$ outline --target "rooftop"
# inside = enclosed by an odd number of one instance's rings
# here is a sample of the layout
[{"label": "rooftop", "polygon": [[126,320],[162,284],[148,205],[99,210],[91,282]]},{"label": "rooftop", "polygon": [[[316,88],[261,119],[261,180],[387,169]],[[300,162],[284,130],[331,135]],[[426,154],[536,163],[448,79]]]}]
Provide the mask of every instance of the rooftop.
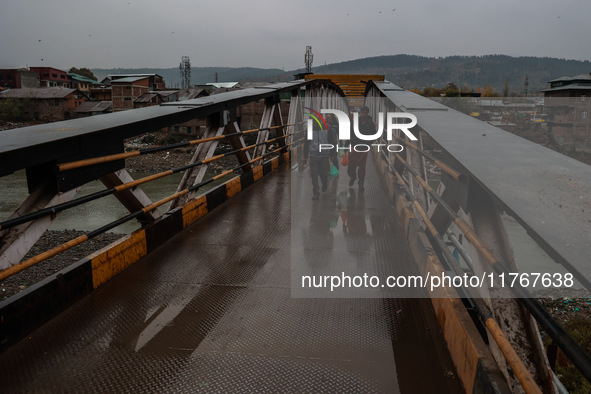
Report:
[{"label": "rooftop", "polygon": [[587,81],[591,82],[591,74],[582,74],[575,76],[572,77],[564,76],[547,82],[550,83],[560,82],[577,81]]},{"label": "rooftop", "polygon": [[76,89],[67,88],[59,87],[50,87],[46,88],[33,88],[11,89],[0,93],[0,98],[21,98],[42,99],[63,98],[78,90]]},{"label": "rooftop", "polygon": [[83,113],[102,112],[109,110],[112,106],[111,101],[102,101],[98,102],[94,101],[85,101],[78,106],[73,112],[79,113]]},{"label": "rooftop", "polygon": [[145,76],[141,77],[128,77],[116,79],[111,81],[112,84],[117,83],[130,83],[134,82],[148,78],[148,76]]},{"label": "rooftop", "polygon": [[591,79],[590,79],[589,83],[574,83],[560,86],[541,90],[541,92],[551,92],[565,90],[591,90]]}]

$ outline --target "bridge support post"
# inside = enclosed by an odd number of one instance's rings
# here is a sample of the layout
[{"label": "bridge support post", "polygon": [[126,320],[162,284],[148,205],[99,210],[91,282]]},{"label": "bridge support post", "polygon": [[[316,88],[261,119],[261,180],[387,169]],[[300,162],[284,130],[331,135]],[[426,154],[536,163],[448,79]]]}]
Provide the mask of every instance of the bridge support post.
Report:
[{"label": "bridge support post", "polygon": [[[288,124],[292,124],[294,126],[288,126],[286,130],[287,133],[292,134],[286,138],[286,142],[290,143],[300,138],[296,134],[300,127],[299,123],[303,121],[303,108],[302,101],[299,94],[299,90],[296,89],[291,92],[291,98],[289,110],[288,115]],[[292,146],[292,153],[296,152],[295,153],[295,157],[292,158],[292,165],[300,162],[300,158],[303,157],[303,149],[297,149]]]},{"label": "bridge support post", "polygon": [[[274,125],[279,125],[283,124],[282,119],[280,108],[280,101],[278,97],[271,97],[265,100],[265,106],[262,117],[260,125],[261,129],[270,127]],[[256,143],[260,144],[267,140],[270,132],[269,130],[260,130],[258,136]],[[266,145],[260,145],[255,148],[253,156],[258,157],[262,155],[266,152]]]},{"label": "bridge support post", "polygon": [[[428,180],[424,157],[414,150],[409,148],[405,149],[407,162],[420,173],[424,180]],[[418,184],[414,177],[409,177],[412,192],[420,202],[422,206],[429,210],[431,205],[430,198],[427,191],[422,186]],[[415,134],[418,136],[418,141],[410,141],[406,136],[404,141],[416,143],[420,149],[423,150],[423,145],[422,130]],[[418,127],[414,128],[418,130]]]},{"label": "bridge support post", "polygon": [[[153,203],[151,200],[139,186],[118,192],[114,195],[119,201],[130,213],[135,212]],[[109,189],[134,180],[127,170],[123,169],[100,178],[100,181]],[[161,216],[161,212],[156,209],[137,218],[140,223],[149,223]]]},{"label": "bridge support post", "polygon": [[[38,240],[52,223],[56,215],[43,217],[0,232],[0,269],[5,269],[20,262],[30,249]],[[74,197],[80,188],[78,187],[63,193],[58,193],[55,184],[48,180],[46,180],[39,185],[23,202],[8,219],[12,219],[18,217],[37,211],[44,208],[69,201]]]},{"label": "bridge support post", "polygon": [[[204,164],[193,168],[186,171],[177,189],[177,192],[188,188],[201,182],[205,175],[208,165]],[[207,142],[198,145],[192,158],[190,163],[194,163],[201,160],[212,157],[218,144],[218,140]],[[208,117],[206,129],[202,137],[205,138],[216,137],[222,135],[224,131],[224,126],[220,124],[220,118],[219,113],[217,113]],[[196,195],[195,191],[174,200],[170,206],[169,210],[182,206]]]},{"label": "bridge support post", "polygon": [[[240,165],[245,164],[242,168],[243,173],[253,170],[251,164],[247,164],[251,160],[251,156],[248,151],[245,150],[238,152],[237,151],[236,156]],[[228,138],[229,142],[232,146],[233,150],[241,149],[247,146],[242,135],[235,135]],[[233,134],[241,132],[239,126],[236,122],[230,122],[225,128],[224,134]]]}]

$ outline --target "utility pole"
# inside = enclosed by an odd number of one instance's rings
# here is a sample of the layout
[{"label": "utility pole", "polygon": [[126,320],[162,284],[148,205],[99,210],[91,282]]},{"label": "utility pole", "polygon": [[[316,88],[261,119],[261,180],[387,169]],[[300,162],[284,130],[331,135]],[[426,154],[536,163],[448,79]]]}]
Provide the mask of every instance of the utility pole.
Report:
[{"label": "utility pole", "polygon": [[306,49],[305,59],[306,73],[311,75],[312,71],[313,55],[311,46],[307,46]]},{"label": "utility pole", "polygon": [[188,90],[191,86],[191,69],[190,60],[188,56],[182,56],[182,60],[179,66],[179,69],[181,81],[181,86],[183,90]]}]

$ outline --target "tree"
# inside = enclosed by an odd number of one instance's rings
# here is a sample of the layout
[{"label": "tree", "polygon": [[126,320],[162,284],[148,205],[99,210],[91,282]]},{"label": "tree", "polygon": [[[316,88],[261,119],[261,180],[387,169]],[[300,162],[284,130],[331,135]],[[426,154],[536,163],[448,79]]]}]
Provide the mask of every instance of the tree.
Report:
[{"label": "tree", "polygon": [[443,90],[443,93],[445,97],[458,97],[460,96],[460,92],[456,85],[455,84],[450,82]]},{"label": "tree", "polygon": [[28,98],[5,98],[0,100],[0,118],[7,120],[23,120],[28,118],[27,110],[31,105],[31,100]]},{"label": "tree", "polygon": [[69,71],[70,73],[74,73],[91,79],[96,80],[98,79],[96,77],[90,69],[84,67],[79,69],[74,67],[72,67]]},{"label": "tree", "polygon": [[496,92],[495,94],[494,88],[490,85],[486,85],[482,91],[482,97],[497,97],[499,96]]}]

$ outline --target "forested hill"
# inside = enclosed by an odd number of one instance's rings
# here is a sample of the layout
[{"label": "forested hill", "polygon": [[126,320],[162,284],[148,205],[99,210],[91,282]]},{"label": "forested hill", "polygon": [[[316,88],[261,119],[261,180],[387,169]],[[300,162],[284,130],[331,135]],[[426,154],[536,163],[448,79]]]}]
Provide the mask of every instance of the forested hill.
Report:
[{"label": "forested hill", "polygon": [[453,56],[442,58],[433,58],[410,55],[395,55],[366,58],[322,66],[314,68],[314,73],[346,73],[350,72],[384,74],[388,80],[406,88],[442,87],[451,81],[460,88],[465,85],[474,89],[490,85],[497,91],[502,91],[507,79],[510,90],[520,94],[524,92],[525,76],[528,75],[529,93],[536,93],[548,86],[547,81],[563,76],[572,76],[591,72],[591,62],[552,58],[526,57],[513,57],[502,55],[472,56]]},{"label": "forested hill", "polygon": [[[314,67],[312,72],[322,74],[335,73],[342,74],[349,73],[384,74],[387,80],[406,88],[442,87],[451,82],[460,87],[465,86],[475,90],[490,84],[497,92],[502,91],[507,80],[509,90],[518,94],[524,94],[526,74],[528,76],[529,94],[535,94],[548,86],[547,81],[560,77],[591,73],[591,62],[543,57],[512,57],[504,55],[432,57],[426,57],[411,55],[392,55],[366,58]],[[236,81],[240,82],[255,81],[264,81],[271,82],[292,80],[294,75],[303,70],[285,71],[278,69],[211,67],[192,67],[192,84],[202,84],[214,81],[217,73],[218,81],[223,82]],[[159,69],[96,69],[92,70],[99,79],[109,74],[122,73],[157,73],[163,76],[168,86],[173,87],[180,85],[179,68]]]}]

